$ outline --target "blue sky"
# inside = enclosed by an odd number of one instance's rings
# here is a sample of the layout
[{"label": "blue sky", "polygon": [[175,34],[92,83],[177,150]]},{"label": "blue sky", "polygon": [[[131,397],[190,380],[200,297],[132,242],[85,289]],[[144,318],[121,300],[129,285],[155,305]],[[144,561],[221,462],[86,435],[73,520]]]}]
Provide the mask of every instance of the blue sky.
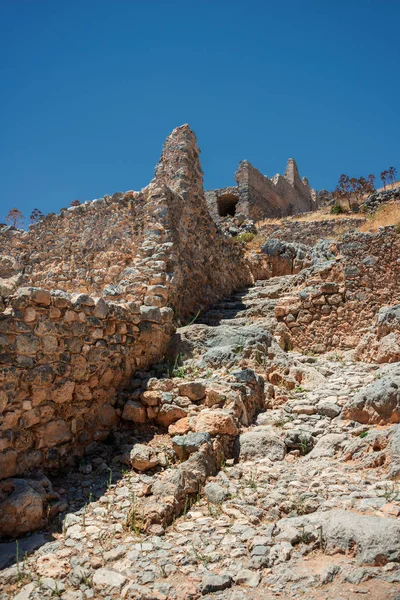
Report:
[{"label": "blue sky", "polygon": [[296,158],[302,175],[306,175],[314,188],[333,188],[341,172],[354,176],[377,173],[393,164],[400,172],[399,127],[400,2],[396,0],[277,1],[239,0],[0,0],[0,222],[11,207],[18,206],[27,217],[35,206],[45,213],[56,212],[76,199],[82,201],[130,189],[141,189],[151,178],[165,138],[175,126],[188,122],[198,135],[206,189],[230,185],[239,160],[248,159],[267,176],[284,171],[288,156]]}]

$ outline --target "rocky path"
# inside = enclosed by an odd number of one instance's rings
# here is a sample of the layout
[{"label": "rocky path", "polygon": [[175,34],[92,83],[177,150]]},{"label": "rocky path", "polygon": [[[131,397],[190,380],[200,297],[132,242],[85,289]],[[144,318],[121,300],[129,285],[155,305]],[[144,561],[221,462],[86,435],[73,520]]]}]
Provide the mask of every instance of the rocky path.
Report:
[{"label": "rocky path", "polygon": [[[2,571],[0,582],[0,600],[35,600],[58,597],[67,600],[134,598],[146,600],[214,598],[232,600],[304,598],[319,600],[400,599],[400,487],[393,474],[400,463],[400,434],[398,425],[361,424],[341,417],[360,389],[384,381],[388,368],[351,361],[351,355],[334,354],[317,357],[283,352],[268,333],[274,328],[274,302],[290,285],[290,276],[262,282],[221,302],[193,324],[179,330],[174,341],[175,358],[167,374],[139,374],[131,392],[131,412],[138,410],[135,400],[144,397],[165,428],[135,425],[117,434],[113,445],[99,444],[89,449],[78,471],[54,483],[69,500],[69,512],[58,528],[33,536],[40,548],[24,557],[24,540],[19,541],[18,563]],[[169,501],[168,494],[176,495],[188,482],[186,464],[197,473],[199,458],[208,461],[207,447],[220,454],[220,460],[196,492],[186,493],[182,503]],[[163,516],[168,506],[180,508],[157,521],[157,503]],[[142,525],[150,501],[152,510],[148,528]],[[189,441],[197,447],[189,451]]]}]

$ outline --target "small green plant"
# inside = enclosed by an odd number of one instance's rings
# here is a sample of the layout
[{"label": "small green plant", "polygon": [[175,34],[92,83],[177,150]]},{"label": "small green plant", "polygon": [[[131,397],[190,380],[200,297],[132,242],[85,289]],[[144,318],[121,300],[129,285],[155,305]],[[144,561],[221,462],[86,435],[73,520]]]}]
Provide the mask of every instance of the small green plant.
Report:
[{"label": "small green plant", "polygon": [[294,393],[299,393],[308,391],[302,386],[300,385],[298,386],[296,386],[293,390]]},{"label": "small green plant", "polygon": [[331,207],[330,212],[332,214],[337,214],[335,215],[342,214],[345,212],[341,205],[337,204],[336,204]]},{"label": "small green plant", "polygon": [[113,474],[112,469],[108,467],[109,475],[107,481],[107,488],[110,488],[112,486],[113,478]]},{"label": "small green plant", "polygon": [[16,539],[16,551],[15,555],[16,561],[17,577],[17,581],[20,582],[31,581],[32,577],[27,568],[28,555],[26,551],[24,555],[22,562],[22,567],[21,569],[19,543]]},{"label": "small green plant", "polygon": [[184,378],[187,374],[185,367],[182,365],[180,365],[182,359],[182,355],[178,354],[175,358],[172,368],[171,369],[168,365],[168,377],[171,378],[175,377],[180,378]]},{"label": "small green plant", "polygon": [[132,531],[138,536],[142,533],[142,524],[138,516],[137,508],[136,497],[134,493],[132,493],[131,498],[131,506],[129,512],[128,511],[127,524],[128,528]]},{"label": "small green plant", "polygon": [[59,589],[57,581],[55,581],[55,586],[53,590],[52,591],[52,596],[60,598],[62,594],[62,590]]},{"label": "small green plant", "polygon": [[246,481],[246,483],[251,489],[256,490],[257,488],[257,472],[252,470],[249,477]]},{"label": "small green plant", "polygon": [[300,451],[303,456],[305,456],[308,452],[308,443],[307,438],[301,435],[299,439]]},{"label": "small green plant", "polygon": [[185,326],[189,326],[195,323],[195,322],[199,316],[201,312],[201,310],[199,309],[196,314]]},{"label": "small green plant", "polygon": [[391,485],[387,484],[386,483],[383,489],[383,497],[387,500],[385,501],[390,502],[394,500],[398,495],[400,490],[399,486],[392,482]]},{"label": "small green plant", "polygon": [[192,542],[192,546],[193,552],[197,561],[201,563],[206,567],[211,561],[212,563],[212,559],[210,556],[203,554],[197,550],[193,544]]},{"label": "small green plant", "polygon": [[244,350],[244,346],[241,344],[239,344],[233,348],[233,350],[234,354],[239,355],[237,354],[242,354],[243,350]]},{"label": "small green plant", "polygon": [[250,232],[244,232],[233,237],[233,240],[237,243],[241,243],[239,244],[245,245],[253,240],[255,236],[255,234]]},{"label": "small green plant", "polygon": [[363,439],[364,438],[366,438],[369,432],[367,431],[363,432],[362,432],[359,437]]}]

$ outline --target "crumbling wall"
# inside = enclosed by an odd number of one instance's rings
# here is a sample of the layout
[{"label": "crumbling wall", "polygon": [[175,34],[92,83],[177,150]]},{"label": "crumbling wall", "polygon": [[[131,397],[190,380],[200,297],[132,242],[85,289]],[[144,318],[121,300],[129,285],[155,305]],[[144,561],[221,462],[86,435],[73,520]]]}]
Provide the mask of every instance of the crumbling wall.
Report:
[{"label": "crumbling wall", "polygon": [[283,241],[299,243],[312,247],[321,239],[326,238],[337,238],[346,233],[357,231],[360,225],[366,222],[366,217],[354,218],[344,218],[309,221],[300,221],[293,219],[285,219],[278,223],[274,222],[267,223],[263,223],[259,229],[259,233],[267,238],[273,237]]},{"label": "crumbling wall", "polygon": [[72,295],[60,291],[52,292],[38,288],[21,288],[17,294],[7,299],[5,308],[0,315],[0,478],[12,476],[36,467],[55,468],[79,455],[92,440],[103,439],[118,422],[119,412],[114,407],[117,389],[124,386],[136,369],[146,367],[163,354],[173,330],[171,310],[142,306],[136,303],[116,304],[83,294]]},{"label": "crumbling wall", "polygon": [[[161,358],[174,331],[173,318],[179,321],[253,280],[242,248],[220,232],[209,215],[204,194],[202,174],[195,135],[187,125],[175,130],[167,140],[154,180],[141,193],[130,193],[48,217],[27,233],[9,229],[4,232],[6,257],[0,263],[4,276],[11,276],[23,265],[17,285],[43,282],[43,286],[21,287],[14,293],[3,294],[0,304],[0,479],[22,473],[37,467],[56,468],[80,454],[91,441],[103,438],[118,424],[120,412],[115,406],[117,390],[125,387],[135,370],[150,366]],[[113,302],[81,292],[91,289],[112,295],[119,302]],[[50,290],[51,285],[59,285],[61,289]],[[71,289],[79,293],[68,294]]]},{"label": "crumbling wall", "polygon": [[[247,161],[241,161],[235,176],[237,187],[224,188],[208,191],[206,195],[209,211],[213,218],[218,221],[222,217],[239,213],[251,219],[256,221],[271,217],[279,217],[311,211],[317,209],[317,204],[315,200],[317,196],[310,187],[306,177],[301,180],[294,159],[289,159],[286,171],[284,176],[278,175],[271,179],[263,175]],[[235,203],[229,206],[229,199],[236,199]],[[224,210],[224,204],[228,206],[228,211]]]},{"label": "crumbling wall", "polygon": [[129,269],[133,266],[139,243],[143,236],[143,224],[145,196],[139,193],[129,192],[125,194],[120,193],[78,206],[62,210],[60,214],[49,214],[26,232],[12,228],[3,228],[0,232],[0,247],[2,255],[12,257],[16,262],[16,270],[20,275],[17,284],[43,287],[48,290],[59,289],[70,292],[94,293],[100,295],[116,295],[113,288],[120,282],[130,278],[131,273]]},{"label": "crumbling wall", "polygon": [[169,233],[171,245],[168,270],[173,274],[168,279],[169,304],[181,319],[208,306],[231,292],[252,282],[252,275],[242,247],[226,236],[218,229],[209,214],[203,188],[203,176],[199,159],[199,151],[195,135],[186,124],[176,129],[167,139],[161,159],[156,171],[154,186],[158,186],[155,195],[163,200],[165,210],[159,209],[160,221]]},{"label": "crumbling wall", "polygon": [[290,335],[292,347],[315,352],[322,352],[336,348],[355,348],[368,332],[380,307],[400,302],[400,236],[393,226],[379,229],[377,233],[353,233],[345,235],[342,242],[337,243],[337,260],[327,261],[300,273],[298,277],[302,284],[298,292],[281,299],[275,310],[276,317],[280,323],[279,331],[282,336],[285,329]]}]

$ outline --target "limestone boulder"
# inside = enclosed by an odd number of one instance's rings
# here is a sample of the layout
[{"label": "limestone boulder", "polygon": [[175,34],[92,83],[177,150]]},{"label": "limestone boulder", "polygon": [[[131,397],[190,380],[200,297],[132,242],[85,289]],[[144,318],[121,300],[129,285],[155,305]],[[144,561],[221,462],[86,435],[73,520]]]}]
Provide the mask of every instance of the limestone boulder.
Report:
[{"label": "limestone boulder", "polygon": [[130,460],[131,466],[135,469],[139,471],[146,471],[155,468],[159,464],[159,460],[153,448],[143,444],[135,444],[132,449],[130,453]]},{"label": "limestone boulder", "polygon": [[175,452],[180,460],[185,460],[192,454],[198,450],[202,444],[211,444],[211,438],[210,434],[206,432],[200,433],[189,433],[186,435],[179,435],[175,436],[172,440],[172,445]]},{"label": "limestone boulder", "polygon": [[162,405],[158,413],[157,418],[158,423],[164,427],[169,427],[173,423],[187,416],[187,411],[184,409],[176,405],[167,403],[167,404]]},{"label": "limestone boulder", "polygon": [[256,431],[250,431],[240,435],[235,442],[234,449],[234,454],[236,459],[241,461],[267,458],[274,461],[282,461],[286,453],[285,443],[273,432],[271,428],[261,428]]},{"label": "limestone boulder", "polygon": [[138,423],[145,423],[147,419],[147,414],[145,406],[138,402],[129,400],[125,405],[122,414],[122,418],[125,420],[129,420]]},{"label": "limestone boulder", "polygon": [[343,418],[357,421],[361,423],[387,424],[400,422],[400,371],[397,367],[388,372],[379,379],[364,387],[344,406],[342,414]]},{"label": "limestone boulder", "polygon": [[53,491],[50,481],[43,475],[35,479],[10,478],[0,482],[0,537],[15,537],[29,533],[44,526],[49,516],[53,516],[66,508],[65,502],[61,501],[58,494]]},{"label": "limestone boulder", "polygon": [[316,541],[322,537],[324,552],[329,555],[340,553],[355,555],[356,560],[363,565],[381,566],[391,562],[400,562],[400,523],[394,519],[363,515],[343,510],[331,510],[324,512],[318,512],[300,517],[286,518],[278,521],[276,531],[281,534],[290,528],[294,528],[301,532],[303,537],[308,536],[308,539]]},{"label": "limestone boulder", "polygon": [[236,436],[238,433],[238,427],[234,418],[231,413],[222,409],[204,409],[196,419],[195,426],[195,432],[208,432],[211,436],[220,435]]}]

